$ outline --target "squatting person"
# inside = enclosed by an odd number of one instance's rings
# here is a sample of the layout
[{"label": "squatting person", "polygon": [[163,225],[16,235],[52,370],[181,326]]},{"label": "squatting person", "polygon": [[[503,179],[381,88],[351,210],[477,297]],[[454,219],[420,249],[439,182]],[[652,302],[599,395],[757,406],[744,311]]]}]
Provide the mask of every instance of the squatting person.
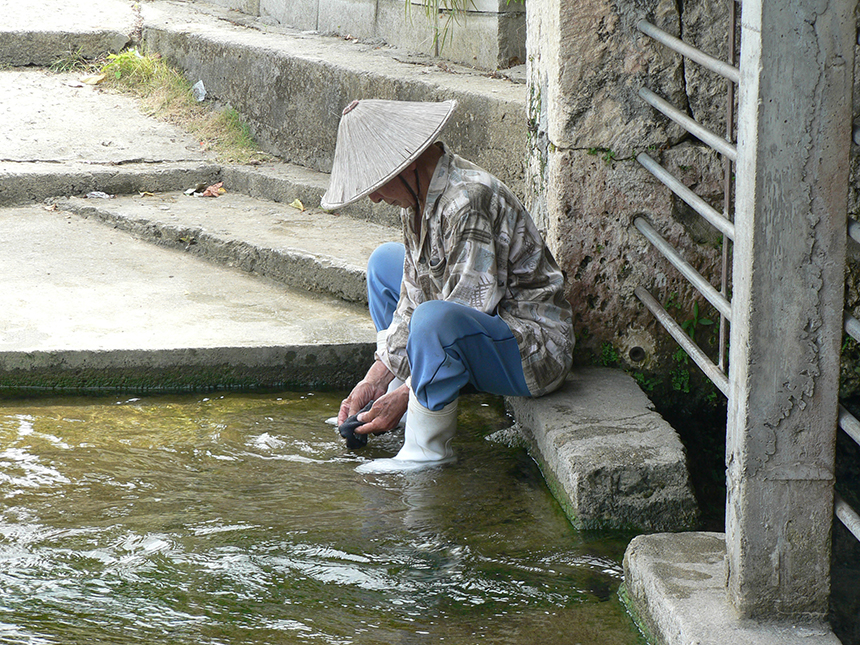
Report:
[{"label": "squatting person", "polygon": [[403,244],[385,243],[371,255],[367,275],[370,313],[378,333],[375,361],[339,408],[338,425],[358,413],[357,436],[393,430],[406,412],[403,447],[393,459],[377,460],[361,467],[367,471],[404,470],[452,460],[451,440],[456,430],[457,402],[461,388],[469,384],[482,393],[537,397],[559,388],[571,366],[573,343],[571,307],[564,297],[563,275],[525,208],[507,186],[491,174],[455,154],[435,138],[453,114],[457,102],[414,102],[363,100],[348,105],[340,121],[330,185],[320,205],[330,211],[365,197],[401,207]]}]

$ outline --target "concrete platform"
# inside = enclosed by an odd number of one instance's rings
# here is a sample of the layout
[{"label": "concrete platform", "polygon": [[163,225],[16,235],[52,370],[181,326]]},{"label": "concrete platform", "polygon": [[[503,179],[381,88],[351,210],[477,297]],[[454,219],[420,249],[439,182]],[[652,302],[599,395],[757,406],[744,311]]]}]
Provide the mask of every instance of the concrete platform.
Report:
[{"label": "concrete platform", "polygon": [[375,331],[365,308],[330,297],[313,296],[236,270],[217,266],[181,252],[150,245],[119,231],[67,213],[36,206],[0,210],[0,270],[5,277],[0,288],[0,386],[141,389],[265,385],[349,387],[365,373],[375,347]]},{"label": "concrete platform", "polygon": [[825,624],[780,623],[739,619],[729,603],[726,596],[725,535],[720,533],[682,533],[640,536],[633,539],[627,549],[624,561],[624,575],[627,601],[632,612],[651,634],[657,645],[725,645],[729,644],[762,645],[840,645],[840,641]]},{"label": "concrete platform", "polygon": [[573,371],[561,389],[538,399],[507,397],[507,402],[519,424],[525,431],[529,445],[555,495],[574,525],[580,528],[635,528],[641,530],[676,530],[695,527],[698,512],[688,475],[684,449],[675,431],[659,414],[631,377],[618,370],[602,368],[578,368]]}]

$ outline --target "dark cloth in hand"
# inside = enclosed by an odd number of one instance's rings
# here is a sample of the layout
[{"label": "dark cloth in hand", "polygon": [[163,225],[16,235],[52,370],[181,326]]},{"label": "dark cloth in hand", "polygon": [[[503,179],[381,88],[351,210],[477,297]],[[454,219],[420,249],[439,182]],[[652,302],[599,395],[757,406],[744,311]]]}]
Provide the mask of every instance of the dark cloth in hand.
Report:
[{"label": "dark cloth in hand", "polygon": [[348,448],[355,449],[363,447],[367,444],[368,438],[366,434],[360,434],[356,435],[355,430],[364,423],[357,420],[357,415],[369,410],[375,401],[370,401],[360,412],[347,418],[339,427],[340,435],[346,439],[346,444]]}]

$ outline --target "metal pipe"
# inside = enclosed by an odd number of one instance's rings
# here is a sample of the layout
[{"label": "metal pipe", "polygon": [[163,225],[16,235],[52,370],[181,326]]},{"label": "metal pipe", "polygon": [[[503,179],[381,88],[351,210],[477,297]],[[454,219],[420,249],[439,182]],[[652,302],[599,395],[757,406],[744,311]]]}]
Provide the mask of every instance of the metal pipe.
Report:
[{"label": "metal pipe", "polygon": [[639,89],[640,97],[666,116],[680,125],[703,142],[728,157],[734,162],[737,158],[737,150],[735,146],[705,128],[693,119],[676,108],[667,101],[645,87]]},{"label": "metal pipe", "polygon": [[739,69],[711,56],[658,28],[645,20],[640,20],[636,25],[639,30],[680,54],[698,63],[707,69],[716,73],[734,83],[739,83]]},{"label": "metal pipe", "polygon": [[838,426],[856,443],[860,446],[860,421],[845,408],[841,405],[839,405],[838,414]]},{"label": "metal pipe", "polygon": [[836,515],[843,524],[854,536],[860,542],[860,516],[839,494],[835,494],[834,505]]},{"label": "metal pipe", "polygon": [[850,314],[844,313],[843,317],[844,323],[844,331],[850,335],[856,341],[860,342],[860,322]]},{"label": "metal pipe", "polygon": [[706,355],[681,327],[651,295],[647,290],[640,286],[636,288],[634,292],[637,297],[652,313],[674,339],[685,351],[705,374],[724,395],[728,397],[729,385],[727,376],[714,365]]},{"label": "metal pipe", "polygon": [[640,153],[636,158],[639,163],[650,172],[680,198],[722,233],[726,237],[734,239],[734,225],[724,217],[720,213],[692,191],[646,153]]},{"label": "metal pipe", "polygon": [[[734,212],[732,171],[733,163],[727,156],[723,156],[724,188],[724,199],[723,216],[727,221],[732,222]],[[734,107],[736,82],[727,81],[726,120],[726,140],[730,143],[734,142]],[[735,35],[737,24],[737,9],[735,2],[729,1],[728,32],[728,64],[734,67],[736,50],[735,43]],[[728,322],[721,314],[719,324],[719,332],[718,336],[719,352],[718,365],[722,372],[727,372]],[[721,251],[721,271],[720,292],[724,297],[728,297],[729,287],[730,256],[729,249],[731,245],[724,239]]]},{"label": "metal pipe", "polygon": [[731,303],[723,296],[685,260],[679,254],[666,240],[662,238],[650,224],[642,216],[633,220],[636,227],[681,273],[722,315],[731,321]]},{"label": "metal pipe", "polygon": [[855,242],[860,243],[860,222],[848,216],[848,222],[847,229],[849,237]]}]

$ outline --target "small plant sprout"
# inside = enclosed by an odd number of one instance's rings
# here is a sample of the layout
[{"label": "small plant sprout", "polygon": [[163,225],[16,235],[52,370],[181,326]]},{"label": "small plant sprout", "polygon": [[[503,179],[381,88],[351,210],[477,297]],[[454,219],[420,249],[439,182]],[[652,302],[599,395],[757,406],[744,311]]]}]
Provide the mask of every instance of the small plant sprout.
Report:
[{"label": "small plant sprout", "polygon": [[712,320],[708,318],[700,316],[700,312],[698,302],[695,302],[693,308],[693,314],[691,318],[681,323],[681,326],[684,330],[691,338],[695,338],[695,334],[699,326],[710,326],[714,324]]}]

